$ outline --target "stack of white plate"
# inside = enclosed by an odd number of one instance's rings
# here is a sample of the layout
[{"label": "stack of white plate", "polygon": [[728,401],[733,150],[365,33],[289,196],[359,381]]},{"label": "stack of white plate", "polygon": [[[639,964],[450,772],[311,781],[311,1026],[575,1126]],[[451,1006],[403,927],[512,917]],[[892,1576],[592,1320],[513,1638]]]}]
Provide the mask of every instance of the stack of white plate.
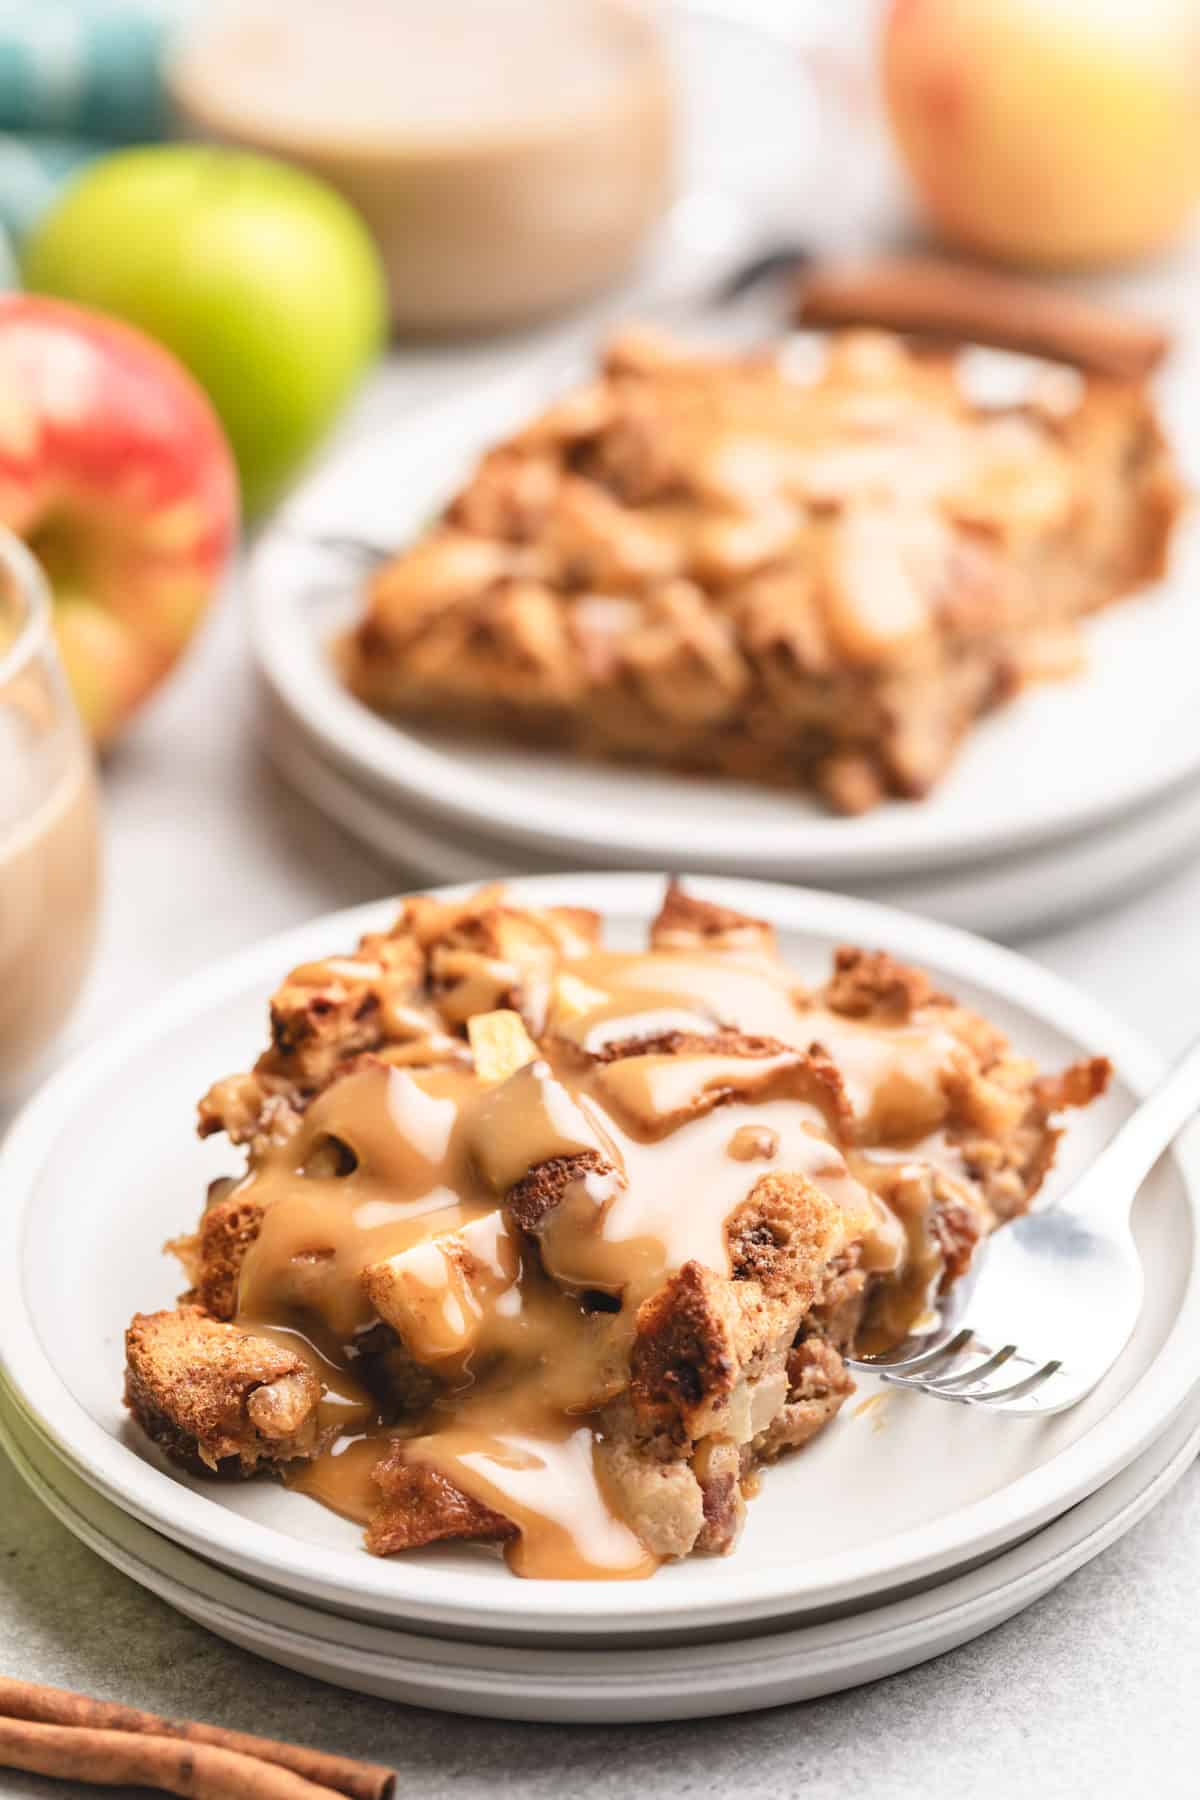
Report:
[{"label": "stack of white plate", "polygon": [[682,867],[792,881],[851,891],[1000,937],[1041,929],[1142,886],[1197,850],[1200,835],[1200,608],[1195,604],[1200,544],[1194,521],[1181,531],[1170,578],[1156,589],[1099,617],[1088,628],[1089,667],[1078,677],[1032,690],[979,727],[945,781],[922,803],[889,803],[858,819],[831,818],[806,797],[735,782],[576,762],[553,750],[524,750],[382,720],[352,698],[337,680],[328,646],[358,613],[367,562],[346,545],[393,546],[412,538],[458,484],[477,455],[573,376],[543,366],[426,407],[334,460],[296,494],[259,545],[250,570],[253,646],[262,686],[261,726],[268,752],[284,777],[327,815],[411,875],[443,882],[564,867],[641,868]]},{"label": "stack of white plate", "polygon": [[[352,1688],[454,1710],[539,1719],[644,1720],[762,1707],[867,1681],[953,1647],[1018,1611],[1128,1529],[1182,1472],[1199,1438],[1200,1291],[1197,1163],[1184,1148],[1164,1159],[1139,1197],[1134,1226],[1147,1277],[1146,1311],[1116,1368],[1086,1403],[1047,1420],[1007,1420],[894,1391],[877,1398],[869,1381],[817,1443],[768,1474],[735,1554],[668,1566],[646,1583],[520,1583],[490,1550],[451,1545],[385,1561],[367,1557],[352,1526],[269,1481],[227,1484],[174,1472],[127,1421],[120,1403],[123,1328],[132,1311],[170,1304],[179,1281],[157,1246],[194,1222],[206,1182],[236,1162],[227,1145],[192,1138],[193,1101],[215,1074],[244,1065],[262,1039],[266,996],[283,971],[388,922],[387,903],[324,919],[201,973],[55,1079],[16,1122],[0,1156],[0,1435],[26,1477],[68,1527],[115,1565],[212,1630],[271,1659]],[[1154,1052],[1072,989],[1024,960],[943,927],[858,901],[745,882],[695,879],[696,891],[775,921],[785,953],[805,978],[818,977],[835,942],[865,940],[925,966],[1009,1031],[1017,1045],[1049,1066],[1104,1051],[1118,1070],[1112,1093],[1070,1126],[1055,1182],[1081,1167],[1159,1073]],[[594,905],[606,913],[612,943],[636,943],[662,892],[657,877],[586,874],[524,881],[517,891],[532,902]]]}]

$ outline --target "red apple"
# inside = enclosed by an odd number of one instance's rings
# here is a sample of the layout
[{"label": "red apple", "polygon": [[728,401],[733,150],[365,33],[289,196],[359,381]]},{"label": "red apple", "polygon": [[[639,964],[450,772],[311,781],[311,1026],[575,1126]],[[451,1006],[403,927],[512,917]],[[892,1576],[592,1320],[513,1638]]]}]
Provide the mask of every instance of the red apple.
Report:
[{"label": "red apple", "polygon": [[39,558],[53,587],[55,633],[81,713],[97,744],[107,745],[180,655],[222,576],[237,530],[237,487],[233,460],[218,420],[203,392],[174,357],[136,330],[71,305],[35,296],[0,294],[0,520],[24,538]]}]

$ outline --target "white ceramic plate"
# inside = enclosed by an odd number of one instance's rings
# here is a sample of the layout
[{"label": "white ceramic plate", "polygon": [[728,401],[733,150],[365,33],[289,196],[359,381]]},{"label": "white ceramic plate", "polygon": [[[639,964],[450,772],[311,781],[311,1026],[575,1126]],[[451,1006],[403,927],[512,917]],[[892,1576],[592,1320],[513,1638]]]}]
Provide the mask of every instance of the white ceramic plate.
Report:
[{"label": "white ceramic plate", "polygon": [[921,804],[890,802],[857,819],[832,818],[806,798],[738,782],[589,764],[546,750],[524,750],[384,720],[352,698],[336,680],[326,646],[359,610],[356,566],[313,543],[330,533],[398,545],[416,534],[467,472],[475,456],[548,398],[545,368],[413,412],[388,432],[335,458],[293,497],[259,544],[250,566],[252,636],[258,665],[275,696],[346,771],[401,801],[408,800],[460,831],[479,831],[557,861],[655,868],[672,865],[834,884],[920,872],[1043,845],[1147,805],[1200,770],[1200,610],[1194,598],[1200,575],[1200,530],[1194,519],[1180,527],[1170,578],[1143,598],[1110,609],[1088,625],[1089,670],[1075,680],[1038,686],[976,728],[948,777]]},{"label": "white ceramic plate", "polygon": [[[1195,855],[1200,839],[1200,781],[1192,780],[1152,805],[1040,849],[889,880],[852,883],[858,895],[989,936],[1011,939],[1057,927],[1145,888]],[[351,833],[411,879],[458,882],[536,871],[543,865],[533,852],[438,824],[407,801],[385,797],[327,759],[302,727],[264,692],[258,715],[259,733],[271,761],[290,786],[334,823]]]},{"label": "white ceramic plate", "polygon": [[1020,1611],[1106,1548],[1141,1519],[1190,1466],[1200,1442],[1200,1406],[1194,1397],[1134,1465],[1033,1537],[967,1574],[900,1601],[819,1624],[710,1644],[594,1651],[496,1646],[416,1636],[305,1607],[229,1576],[136,1522],[83,1484],[14,1413],[0,1408],[0,1440],[27,1482],[62,1523],[104,1559],[199,1623],[257,1655],[358,1692],[452,1711],[541,1722],[630,1723],[748,1711],[810,1698],[874,1680],[955,1648]]},{"label": "white ceramic plate", "polygon": [[[206,1181],[236,1165],[228,1146],[191,1137],[194,1101],[215,1074],[247,1065],[263,1041],[265,997],[284,970],[383,926],[393,914],[387,902],[324,918],[195,975],[55,1078],[18,1118],[0,1155],[0,1363],[15,1398],[86,1481],[144,1522],[220,1564],[284,1591],[342,1609],[488,1638],[556,1632],[594,1640],[664,1631],[714,1634],[747,1622],[870,1600],[998,1551],[1100,1487],[1151,1442],[1186,1396],[1200,1361],[1200,1288],[1194,1251],[1196,1196],[1187,1159],[1166,1157],[1138,1201],[1137,1228],[1150,1298],[1133,1340],[1104,1385],[1078,1409],[1046,1421],[1003,1421],[900,1394],[866,1415],[852,1409],[810,1448],[769,1475],[736,1555],[669,1566],[648,1583],[518,1583],[490,1551],[447,1546],[385,1561],[367,1557],[353,1528],[306,1499],[265,1482],[225,1485],[173,1473],[125,1418],[120,1405],[123,1326],[133,1311],[171,1303],[180,1280],[157,1246],[195,1221]],[[948,929],[858,901],[752,883],[696,879],[695,891],[776,921],[787,954],[804,976],[818,977],[835,942],[857,939],[925,965],[1010,1032],[1017,1044],[1047,1065],[1106,1050],[1119,1070],[1113,1094],[1072,1126],[1057,1178],[1084,1163],[1158,1072],[1158,1059],[1138,1039],[1073,989],[1023,959]],[[636,874],[532,878],[515,886],[530,902],[598,905],[609,917],[611,942],[637,943],[661,895],[661,880]]]}]

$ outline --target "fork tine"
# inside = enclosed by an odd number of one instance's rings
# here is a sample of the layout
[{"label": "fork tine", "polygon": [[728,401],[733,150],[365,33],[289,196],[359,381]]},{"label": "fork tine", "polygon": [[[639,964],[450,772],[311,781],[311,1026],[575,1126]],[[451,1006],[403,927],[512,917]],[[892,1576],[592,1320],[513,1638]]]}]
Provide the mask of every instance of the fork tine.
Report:
[{"label": "fork tine", "polygon": [[939,1377],[922,1383],[925,1391],[941,1393],[953,1390],[968,1391],[975,1385],[983,1381],[1010,1360],[1017,1352],[1016,1344],[1009,1344],[970,1369],[962,1373]]},{"label": "fork tine", "polygon": [[1056,1359],[1046,1363],[1022,1380],[1005,1388],[987,1391],[970,1397],[973,1403],[996,1406],[1024,1397],[1044,1385],[1062,1366],[1061,1360]]},{"label": "fork tine", "polygon": [[1041,1366],[1028,1376],[1004,1388],[990,1390],[986,1384],[980,1387],[965,1385],[977,1379],[977,1371],[971,1371],[955,1380],[935,1380],[884,1373],[882,1379],[890,1384],[949,1402],[970,1406],[987,1406],[1002,1409],[1006,1403],[1017,1401],[1041,1388],[1062,1366],[1061,1361],[1055,1360]]},{"label": "fork tine", "polygon": [[964,1352],[972,1341],[974,1334],[971,1329],[963,1329],[939,1347],[893,1365],[864,1363],[864,1367],[877,1369],[884,1379],[900,1384],[912,1377],[921,1376],[945,1367]]}]

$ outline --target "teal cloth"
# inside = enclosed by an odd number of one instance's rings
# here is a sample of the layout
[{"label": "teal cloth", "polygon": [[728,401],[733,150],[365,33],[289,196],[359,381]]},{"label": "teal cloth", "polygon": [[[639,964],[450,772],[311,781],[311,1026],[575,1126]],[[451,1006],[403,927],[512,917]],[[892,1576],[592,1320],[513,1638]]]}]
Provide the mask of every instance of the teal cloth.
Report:
[{"label": "teal cloth", "polygon": [[169,112],[162,76],[164,54],[176,29],[194,8],[193,0],[0,0],[0,129],[46,132],[61,136],[116,142],[144,141],[164,134]]},{"label": "teal cloth", "polygon": [[40,134],[22,135],[0,131],[0,227],[19,242],[74,173],[88,162],[105,153],[112,147],[99,141],[61,138]]},{"label": "teal cloth", "polygon": [[156,140],[167,132],[169,111],[163,74],[165,58],[175,31],[204,0],[0,0],[0,286],[10,286],[9,238],[18,243],[77,170],[116,144]]}]

